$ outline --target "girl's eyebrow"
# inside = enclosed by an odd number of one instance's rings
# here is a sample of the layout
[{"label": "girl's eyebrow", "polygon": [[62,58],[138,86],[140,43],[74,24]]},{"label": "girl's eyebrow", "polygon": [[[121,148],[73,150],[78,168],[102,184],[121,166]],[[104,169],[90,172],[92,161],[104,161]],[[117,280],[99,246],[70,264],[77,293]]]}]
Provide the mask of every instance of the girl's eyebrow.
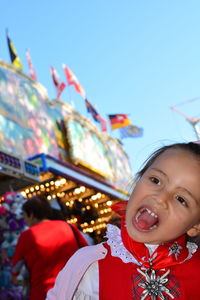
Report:
[{"label": "girl's eyebrow", "polygon": [[154,170],[160,173],[166,177],[168,177],[166,173],[159,169],[154,167],[152,167],[151,170]]}]

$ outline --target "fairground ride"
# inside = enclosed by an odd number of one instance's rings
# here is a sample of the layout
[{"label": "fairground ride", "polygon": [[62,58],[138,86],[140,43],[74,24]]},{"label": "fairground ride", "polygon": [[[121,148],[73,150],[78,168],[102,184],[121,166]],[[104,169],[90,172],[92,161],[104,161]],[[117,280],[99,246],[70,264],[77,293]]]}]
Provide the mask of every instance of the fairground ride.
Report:
[{"label": "fairground ride", "polygon": [[177,110],[177,106],[179,106],[192,102],[199,100],[200,100],[200,97],[195,97],[197,98],[193,98],[188,100],[184,102],[182,102],[174,106],[170,107],[170,109],[178,113],[179,114],[192,126],[196,136],[199,141],[200,139],[200,129],[198,125],[199,121],[200,123],[200,118],[198,117],[190,117],[188,116],[183,112],[178,109]]}]

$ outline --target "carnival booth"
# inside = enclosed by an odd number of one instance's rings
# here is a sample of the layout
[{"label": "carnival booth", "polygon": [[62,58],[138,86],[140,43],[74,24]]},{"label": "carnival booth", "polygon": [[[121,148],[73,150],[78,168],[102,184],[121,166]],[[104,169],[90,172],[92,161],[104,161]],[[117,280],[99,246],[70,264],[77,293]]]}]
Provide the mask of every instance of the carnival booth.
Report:
[{"label": "carnival booth", "polygon": [[[25,199],[37,194],[44,194],[54,207],[63,211],[67,222],[75,223],[82,231],[91,235],[97,243],[102,240],[106,225],[112,214],[111,205],[120,200],[128,200],[129,188],[133,176],[128,158],[120,142],[105,133],[100,132],[92,122],[77,112],[69,105],[57,99],[49,100],[47,91],[43,86],[12,66],[0,61],[0,177],[1,181],[0,188],[0,222],[8,212],[3,208],[6,206],[4,194],[8,192],[20,193]],[[5,247],[5,240],[1,240],[0,244],[1,250]],[[23,224],[20,228],[16,229],[18,233],[25,228]],[[11,242],[13,247],[16,242]],[[14,197],[11,202],[15,201]]]},{"label": "carnival booth", "polygon": [[0,142],[1,148],[0,161],[7,164],[0,171],[10,173],[15,179],[11,180],[8,174],[3,177],[3,183],[0,188],[0,195],[10,190],[21,191],[24,197],[28,198],[35,194],[44,193],[51,202],[57,202],[59,207],[65,211],[67,221],[77,223],[86,232],[94,234],[97,240],[111,215],[111,204],[118,200],[128,200],[127,186],[132,178],[132,174],[128,158],[120,142],[105,133],[101,133],[92,122],[77,112],[69,105],[59,100],[49,100],[47,90],[40,84],[8,64],[0,62]]}]

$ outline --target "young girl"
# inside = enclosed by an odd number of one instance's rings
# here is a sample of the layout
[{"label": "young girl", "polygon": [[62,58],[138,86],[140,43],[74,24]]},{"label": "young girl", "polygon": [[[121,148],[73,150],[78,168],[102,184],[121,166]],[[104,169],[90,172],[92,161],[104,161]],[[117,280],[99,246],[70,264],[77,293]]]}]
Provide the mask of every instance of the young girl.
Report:
[{"label": "young girl", "polygon": [[107,242],[102,244],[82,248],[70,259],[58,276],[54,288],[48,292],[47,299],[52,300],[132,300],[157,300],[162,299],[200,300],[200,279],[199,275],[200,265],[200,251],[195,243],[189,241],[190,237],[196,237],[200,230],[200,143],[181,143],[163,147],[152,154],[141,171],[137,175],[136,184],[129,200],[125,211],[126,202],[122,202],[117,208],[122,218],[121,232],[117,226],[108,225]]}]

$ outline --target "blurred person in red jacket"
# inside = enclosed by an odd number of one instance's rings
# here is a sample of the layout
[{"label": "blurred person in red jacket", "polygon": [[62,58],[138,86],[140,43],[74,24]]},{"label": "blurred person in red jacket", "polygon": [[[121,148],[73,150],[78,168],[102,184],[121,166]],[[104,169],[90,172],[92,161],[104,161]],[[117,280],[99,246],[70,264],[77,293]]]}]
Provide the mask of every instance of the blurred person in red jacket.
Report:
[{"label": "blurred person in red jacket", "polygon": [[34,196],[25,202],[22,208],[23,210],[25,222],[30,228],[21,233],[15,251],[13,258],[13,267],[12,271],[13,281],[17,283],[16,279],[19,273],[22,263],[26,265],[29,275],[29,283],[30,287],[28,299],[31,300],[44,300],[46,296],[47,291],[54,286],[55,279],[58,273],[64,266],[68,260],[77,249],[88,245],[79,230],[74,226],[68,224],[64,221],[60,220],[51,220],[52,216],[52,209],[47,199],[42,196]]}]

